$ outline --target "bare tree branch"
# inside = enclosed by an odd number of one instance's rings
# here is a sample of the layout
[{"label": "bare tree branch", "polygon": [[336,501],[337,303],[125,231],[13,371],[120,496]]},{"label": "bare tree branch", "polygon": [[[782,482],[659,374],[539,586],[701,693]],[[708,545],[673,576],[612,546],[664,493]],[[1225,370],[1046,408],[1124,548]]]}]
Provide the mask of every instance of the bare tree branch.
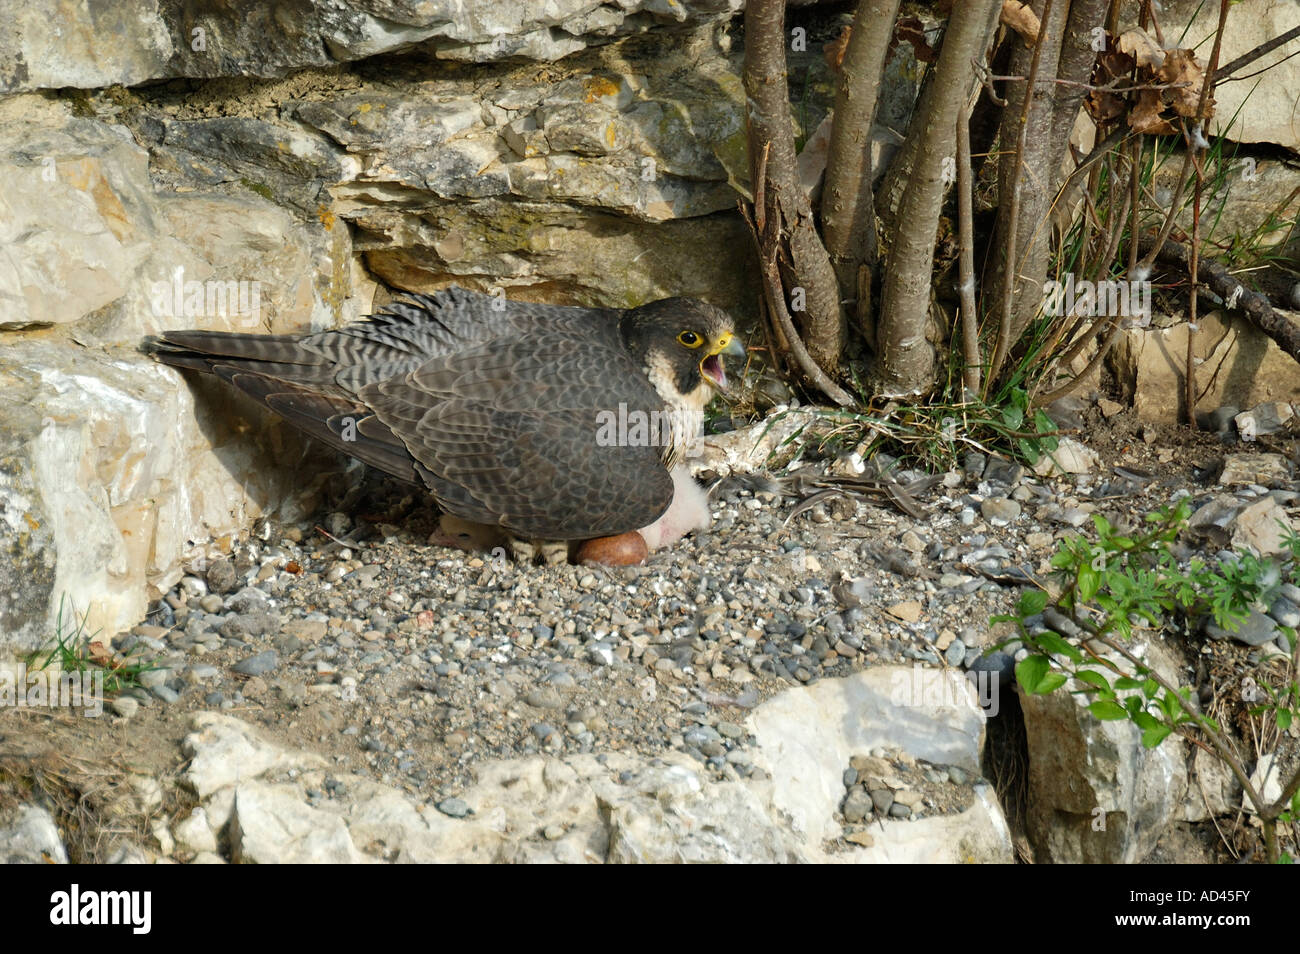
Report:
[{"label": "bare tree branch", "polygon": [[[1055,0],[1044,0],[1040,20],[1042,25],[1029,57],[1026,87],[1008,89],[1007,106],[1002,127],[1003,143],[1016,142],[1014,153],[1004,156],[999,169],[999,196],[1001,202],[993,246],[1001,252],[993,286],[998,289],[998,332],[984,388],[992,387],[1018,333],[1015,305],[1020,293],[1018,272],[1023,244],[1027,258],[1042,258],[1044,267],[1034,272],[1032,261],[1028,280],[1041,282],[1047,256],[1032,254],[1035,234],[1045,217],[1051,143],[1052,96],[1040,97],[1037,80],[1040,70],[1054,76],[1059,58],[1063,14],[1054,15]],[[1012,71],[1018,73],[1024,53],[1020,49],[1013,54]],[[1028,204],[1027,228],[1021,228],[1021,213]]]},{"label": "bare tree branch", "polygon": [[808,352],[822,370],[832,374],[838,367],[845,340],[846,324],[840,302],[839,286],[828,255],[815,226],[810,201],[799,180],[793,127],[790,113],[785,54],[784,0],[750,0],[745,11],[745,49],[743,80],[748,99],[747,120],[751,177],[757,182],[755,166],[759,155],[768,150],[767,171],[768,205],[765,214],[778,216],[788,242],[792,272],[791,289],[783,289],[782,308],[787,307],[783,291],[801,288],[806,311],[802,331]]},{"label": "bare tree branch", "polygon": [[786,306],[776,257],[779,247],[771,235],[763,236],[742,205],[741,212],[752,232],[758,252],[766,294],[764,299],[775,335],[798,371],[815,387],[841,407],[853,407],[856,403],[853,398],[822,371],[802,343]]},{"label": "bare tree branch", "polygon": [[1220,83],[1229,78],[1234,73],[1277,48],[1300,36],[1300,25],[1262,44],[1231,61],[1223,67],[1213,71],[1213,79],[1215,83]]},{"label": "bare tree branch", "polygon": [[[822,199],[822,218],[827,250],[839,281],[840,294],[843,299],[857,298],[858,267],[875,265],[876,243],[871,161],[871,134],[882,74],[901,0],[860,0],[840,70]],[[860,302],[857,310],[861,318],[870,303]]]},{"label": "bare tree branch", "polygon": [[927,336],[936,232],[946,186],[951,180],[945,176],[945,159],[956,171],[950,144],[959,112],[963,112],[975,85],[972,63],[985,55],[1001,6],[1000,0],[969,0],[953,8],[933,75],[921,100],[904,148],[913,158],[908,183],[903,192],[884,279],[877,336],[878,362],[872,373],[882,394],[913,394],[930,387],[935,354]]},{"label": "bare tree branch", "polygon": [[[1198,327],[1197,316],[1198,297],[1196,291],[1201,234],[1200,230],[1201,204],[1204,181],[1204,170],[1201,161],[1194,162],[1194,188],[1192,237],[1189,260],[1190,289],[1188,327],[1185,358],[1185,398],[1188,426],[1194,430],[1198,428],[1195,412],[1196,393],[1195,334]],[[1229,0],[1220,0],[1220,13],[1207,72],[1210,77],[1202,81],[1197,110],[1197,116],[1204,115],[1214,85],[1214,76],[1221,50],[1221,45],[1229,9]],[[1197,147],[1189,141],[1187,148],[1194,157],[1197,152]]]},{"label": "bare tree branch", "polygon": [[[1235,301],[1237,309],[1296,360],[1300,363],[1300,328],[1274,310],[1267,297],[1247,288],[1233,276],[1227,267],[1210,259],[1201,259],[1198,264],[1197,278],[1224,301]],[[1190,250],[1185,244],[1166,240],[1159,248],[1155,244],[1156,239],[1148,234],[1140,243],[1145,254],[1164,263],[1186,270],[1190,267]]]}]

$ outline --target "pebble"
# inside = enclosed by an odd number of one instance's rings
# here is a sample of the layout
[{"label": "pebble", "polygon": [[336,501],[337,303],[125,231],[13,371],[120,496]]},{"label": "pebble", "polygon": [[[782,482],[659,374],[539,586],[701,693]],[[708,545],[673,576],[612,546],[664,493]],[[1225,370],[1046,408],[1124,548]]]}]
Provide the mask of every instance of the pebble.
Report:
[{"label": "pebble", "polygon": [[1009,524],[1021,515],[1022,509],[1021,504],[1014,500],[1003,497],[992,497],[983,501],[980,507],[982,516],[994,526],[1005,526]]},{"label": "pebble", "polygon": [[989,458],[988,463],[982,475],[985,480],[1002,484],[1008,487],[1012,487],[1019,483],[1026,472],[1021,464],[998,457]]},{"label": "pebble", "polygon": [[742,739],[746,734],[744,727],[737,724],[725,721],[721,721],[717,723],[716,728],[719,734],[729,739],[735,740]]},{"label": "pebble", "polygon": [[191,600],[196,600],[204,595],[208,592],[207,584],[203,580],[193,576],[186,576],[181,579],[179,586],[182,592]]},{"label": "pebble", "polygon": [[151,690],[163,685],[171,675],[171,670],[163,667],[158,667],[141,671],[137,676],[136,681],[145,688]]},{"label": "pebble", "polygon": [[364,587],[373,587],[378,585],[377,578],[383,568],[378,565],[368,565],[360,568],[347,575],[347,579],[354,581]]},{"label": "pebble", "polygon": [[559,730],[554,726],[548,723],[542,722],[536,724],[532,727],[532,731],[539,741],[545,744],[550,742],[560,735]]},{"label": "pebble", "polygon": [[948,665],[955,668],[963,664],[966,652],[964,641],[955,638],[944,652],[944,658]]},{"label": "pebble", "polygon": [[454,818],[463,818],[471,813],[471,809],[465,801],[458,797],[450,797],[437,803],[436,808],[444,814]]},{"label": "pebble", "polygon": [[910,623],[919,621],[924,611],[922,604],[914,600],[897,603],[888,607],[885,611],[897,619]]},{"label": "pebble", "polygon": [[1236,632],[1210,621],[1206,626],[1206,635],[1210,638],[1216,640],[1231,639],[1249,646],[1261,646],[1275,640],[1278,633],[1276,621],[1265,614],[1257,611],[1251,611],[1248,617],[1238,625]]},{"label": "pebble", "polygon": [[1278,597],[1270,607],[1268,614],[1271,618],[1282,625],[1295,629],[1300,627],[1300,606],[1285,597]]},{"label": "pebble", "polygon": [[559,692],[550,687],[542,687],[529,690],[523,697],[523,701],[536,708],[547,709],[556,709],[561,707],[563,703]]},{"label": "pebble", "polygon": [[[233,590],[237,582],[237,575],[233,564],[228,558],[219,558],[212,561],[208,566],[205,577],[209,590],[214,594],[224,594]],[[210,612],[217,612],[214,610],[206,610]]]},{"label": "pebble", "polygon": [[846,822],[853,824],[861,823],[871,816],[873,808],[874,798],[861,787],[855,787],[849,791],[844,803],[842,811]]},{"label": "pebble", "polygon": [[113,712],[124,719],[130,719],[135,715],[139,707],[139,703],[135,698],[123,695],[112,700],[109,704]]},{"label": "pebble", "polygon": [[279,658],[276,650],[267,650],[245,658],[233,667],[234,671],[243,674],[257,676],[266,674],[276,669],[279,664]]}]

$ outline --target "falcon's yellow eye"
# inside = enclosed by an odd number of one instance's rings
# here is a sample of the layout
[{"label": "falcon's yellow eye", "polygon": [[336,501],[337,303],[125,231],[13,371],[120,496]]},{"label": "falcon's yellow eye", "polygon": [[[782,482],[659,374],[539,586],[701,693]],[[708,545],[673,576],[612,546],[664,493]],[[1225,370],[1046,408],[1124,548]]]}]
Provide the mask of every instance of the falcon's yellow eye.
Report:
[{"label": "falcon's yellow eye", "polygon": [[678,335],[677,340],[682,344],[691,348],[698,348],[703,342],[702,337],[693,331],[684,331]]}]

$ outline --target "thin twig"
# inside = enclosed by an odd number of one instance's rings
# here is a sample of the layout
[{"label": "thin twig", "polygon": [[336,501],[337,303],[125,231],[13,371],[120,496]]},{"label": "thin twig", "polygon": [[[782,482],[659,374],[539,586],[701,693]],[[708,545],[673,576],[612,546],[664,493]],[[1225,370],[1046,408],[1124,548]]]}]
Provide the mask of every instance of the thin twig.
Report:
[{"label": "thin twig", "polygon": [[1223,67],[1213,71],[1213,83],[1218,83],[1226,80],[1236,71],[1260,58],[1275,49],[1300,36],[1300,26],[1296,26],[1290,30],[1261,44],[1253,49],[1231,61]]},{"label": "thin twig", "polygon": [[[1275,311],[1266,296],[1246,288],[1224,265],[1209,259],[1200,259],[1198,263],[1198,279],[1226,302],[1232,302],[1254,324],[1296,360],[1300,362],[1300,328]],[[1190,250],[1183,244],[1167,240],[1160,246],[1155,246],[1155,238],[1143,237],[1140,244],[1149,256],[1183,269],[1190,267]]]}]

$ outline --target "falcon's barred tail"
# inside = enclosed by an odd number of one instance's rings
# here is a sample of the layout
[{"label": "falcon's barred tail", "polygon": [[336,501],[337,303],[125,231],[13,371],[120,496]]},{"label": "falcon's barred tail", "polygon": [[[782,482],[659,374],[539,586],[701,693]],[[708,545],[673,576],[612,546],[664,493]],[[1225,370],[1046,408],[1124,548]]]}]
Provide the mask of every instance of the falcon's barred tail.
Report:
[{"label": "falcon's barred tail", "polygon": [[280,416],[301,431],[391,475],[418,484],[412,456],[404,445],[371,411],[335,382],[339,369],[335,362],[303,347],[301,336],[263,335],[198,331],[178,331],[147,339],[144,348],[163,364],[217,375]]}]

